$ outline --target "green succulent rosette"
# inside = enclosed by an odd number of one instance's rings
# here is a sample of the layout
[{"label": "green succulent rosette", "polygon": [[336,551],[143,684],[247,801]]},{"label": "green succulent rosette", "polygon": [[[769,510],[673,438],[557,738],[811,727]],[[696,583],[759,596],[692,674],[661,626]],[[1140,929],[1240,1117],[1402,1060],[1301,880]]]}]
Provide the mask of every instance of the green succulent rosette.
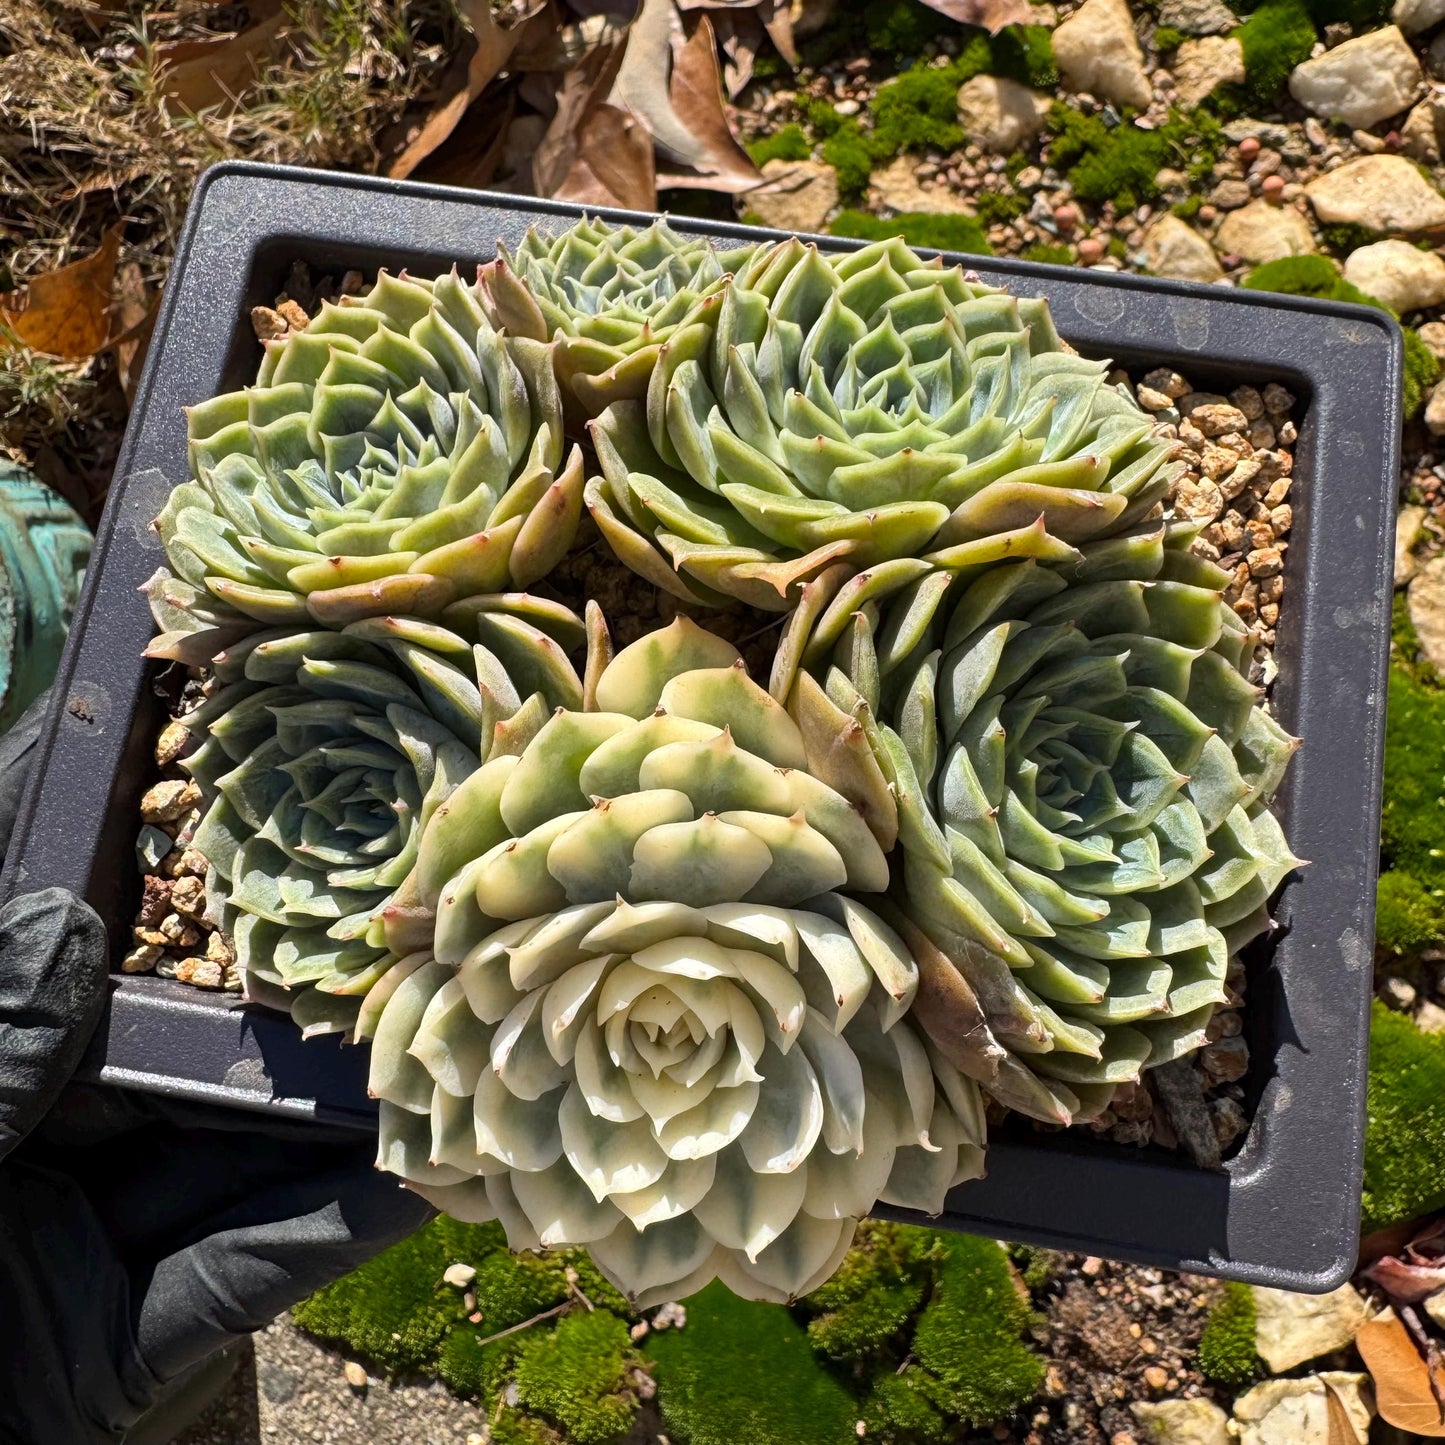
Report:
[{"label": "green succulent rosette", "polygon": [[730,597],[770,611],[791,609],[801,586],[834,562],[861,569],[897,558],[930,558],[946,566],[955,550],[1021,531],[1038,522],[1052,542],[1071,545],[1126,529],[1149,512],[1167,490],[1174,446],[1125,392],[1106,383],[1106,365],[1077,356],[1060,341],[1043,300],[1018,300],[936,260],[924,261],[897,238],[831,256],[793,238],[753,257],[723,290],[715,315],[677,330],[664,347],[643,401],[617,400],[591,426],[602,475],[588,482],[585,502],[616,554],[629,567],[685,601],[711,604]]},{"label": "green succulent rosette", "polygon": [[590,711],[560,710],[528,738],[508,736],[437,811],[423,835],[416,873],[423,901],[436,907],[435,950],[411,955],[370,992],[356,1030],[372,1040],[370,1091],[382,1101],[379,1162],[456,1218],[502,1220],[514,1249],[586,1244],[602,1271],[640,1307],[688,1294],[718,1276],[743,1295],[789,1301],[813,1288],[837,1268],[859,1218],[881,1200],[938,1213],[950,1186],[981,1173],[983,1121],[977,1089],[907,1016],[919,979],[910,950],[880,916],[854,898],[887,886],[888,861],[856,809],[810,772],[802,735],[782,707],[750,679],[730,644],[682,620],[589,669]]},{"label": "green succulent rosette", "polygon": [[868,816],[885,843],[896,834],[895,894],[928,984],[916,1015],[941,1048],[1003,1102],[1035,1117],[1062,1123],[1101,1109],[1116,1086],[1201,1045],[1232,955],[1270,926],[1268,900],[1298,861],[1268,805],[1298,744],[1273,720],[1247,676],[1255,638],[1221,598],[1227,575],[1184,549],[1193,531],[1159,525],[1076,550],[1072,563],[1023,561],[924,577],[876,602],[867,575],[848,579],[841,568],[813,585],[788,627],[771,684],[811,739],[837,738],[834,781],[870,802]]},{"label": "green succulent rosette", "polygon": [[545,346],[500,335],[489,322],[475,286],[463,285],[455,270],[432,281],[382,273],[367,295],[324,304],[306,328],[269,343],[255,385],[202,402],[188,411],[190,481],[176,487],[156,523],[171,570],[152,579],[163,633],[151,653],[198,663],[255,626],[338,627],[372,615],[435,616],[458,598],[524,589],[546,575],[571,544],[580,515],[583,473],[577,448],[564,460],[561,402]]},{"label": "green succulent rosette", "polygon": [[503,613],[504,635],[491,638],[504,655],[522,628],[530,631],[537,691],[523,695],[496,652],[436,623],[404,618],[369,618],[336,630],[254,632],[214,659],[215,691],[184,721],[199,745],[182,763],[202,788],[205,811],[192,843],[208,860],[208,903],[233,937],[248,997],[289,1011],[306,1034],[352,1030],[366,995],[409,948],[430,942],[433,913],[421,906],[414,877],[422,838],[437,808],[480,766],[482,739],[538,726],[552,708],[581,701],[581,685],[564,654],[580,635],[580,621],[564,609],[532,604],[533,622]]},{"label": "green succulent rosette", "polygon": [[641,230],[585,218],[553,238],[531,228],[515,253],[499,242],[497,259],[482,268],[481,286],[494,323],[511,335],[551,343],[558,381],[584,418],[595,417],[613,401],[643,398],[662,347],[684,327],[717,310],[726,280],[758,250],[754,245],[720,251],[705,239],[679,237],[662,219]]}]

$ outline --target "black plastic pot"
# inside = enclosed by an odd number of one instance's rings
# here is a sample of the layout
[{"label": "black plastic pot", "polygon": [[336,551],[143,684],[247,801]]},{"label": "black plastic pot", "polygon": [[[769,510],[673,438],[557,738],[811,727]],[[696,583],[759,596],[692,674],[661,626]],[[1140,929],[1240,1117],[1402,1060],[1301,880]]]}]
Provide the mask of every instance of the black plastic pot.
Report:
[{"label": "black plastic pot", "polygon": [[[1401,333],[1380,311],[1243,291],[978,258],[962,258],[990,279],[1050,299],[1060,332],[1083,351],[1131,366],[1174,365],[1203,387],[1282,380],[1301,400],[1285,607],[1278,630],[1275,708],[1283,723],[1305,739],[1278,800],[1295,850],[1314,862],[1288,884],[1276,910],[1282,928],[1251,957],[1246,1029],[1253,1062],[1246,1083],[1252,1123],[1242,1148],[1220,1173],[1201,1172],[1160,1153],[1123,1150],[1069,1134],[1013,1133],[991,1147],[988,1178],[955,1191],[943,1226],[1312,1292],[1335,1287],[1352,1268],[1357,1237],[1400,405]],[[119,960],[137,904],[136,809],[163,709],[142,656],[153,626],[138,587],[163,559],[149,522],[186,472],[183,407],[250,380],[259,357],[248,308],[273,298],[298,257],[319,273],[407,266],[422,275],[491,257],[497,237],[516,243],[530,223],[577,215],[568,205],[360,177],[228,163],[202,177],[184,229],[1,891],[62,884],[89,899],[109,925]],[[364,1053],[328,1039],[303,1043],[290,1020],[162,979],[116,976],[110,1010],[84,1068],[114,1084],[370,1128]],[[682,218],[678,229],[735,237],[774,234]]]}]

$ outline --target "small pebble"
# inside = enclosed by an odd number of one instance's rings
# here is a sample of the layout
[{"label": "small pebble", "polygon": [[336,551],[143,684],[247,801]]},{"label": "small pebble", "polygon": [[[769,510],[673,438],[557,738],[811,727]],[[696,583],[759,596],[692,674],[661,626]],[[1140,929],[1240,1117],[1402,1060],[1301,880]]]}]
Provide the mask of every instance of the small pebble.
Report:
[{"label": "small pebble", "polygon": [[162,768],[167,767],[183,753],[190,740],[189,730],[180,721],[171,721],[162,730],[157,740],[155,751],[156,762]]},{"label": "small pebble", "polygon": [[1391,976],[1384,979],[1377,990],[1380,998],[1388,1007],[1406,1013],[1412,1010],[1417,1000],[1417,989],[1403,978]]},{"label": "small pebble", "polygon": [[1162,1366],[1150,1365],[1144,1372],[1144,1378],[1146,1383],[1152,1390],[1159,1391],[1165,1390],[1171,1381],[1168,1372]]},{"label": "small pebble", "polygon": [[201,791],[195,781],[174,779],[159,782],[146,791],[141,800],[140,811],[143,821],[154,824],[176,821],[201,801]]},{"label": "small pebble", "polygon": [[475,1281],[476,1271],[474,1267],[465,1263],[457,1262],[448,1266],[444,1273],[443,1278],[446,1283],[454,1288],[465,1289]]},{"label": "small pebble", "polygon": [[359,1391],[367,1388],[368,1380],[367,1373],[363,1365],[355,1361],[346,1361],[344,1372],[347,1383],[352,1389]]},{"label": "small pebble", "polygon": [[1080,263],[1086,266],[1095,264],[1102,259],[1105,250],[1103,242],[1094,237],[1086,237],[1078,243],[1077,254]]},{"label": "small pebble", "polygon": [[1261,141],[1256,137],[1251,136],[1245,138],[1239,143],[1238,150],[1241,159],[1250,163],[1258,155],[1261,148]]}]

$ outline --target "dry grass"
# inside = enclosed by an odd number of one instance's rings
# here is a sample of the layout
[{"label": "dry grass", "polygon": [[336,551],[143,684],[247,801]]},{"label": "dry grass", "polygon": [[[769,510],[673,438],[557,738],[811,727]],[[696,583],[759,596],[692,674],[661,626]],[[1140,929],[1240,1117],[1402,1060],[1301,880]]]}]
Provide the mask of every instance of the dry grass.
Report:
[{"label": "dry grass", "polygon": [[[0,5],[0,291],[94,251],[108,226],[125,222],[121,266],[133,263],[153,293],[163,284],[176,234],[197,175],[209,164],[229,157],[366,170],[377,167],[379,138],[427,99],[457,45],[459,24],[450,0],[289,0],[285,45],[238,107],[194,114],[169,114],[152,66],[154,45],[242,32],[254,20],[244,5],[211,6],[183,0],[174,8],[44,0],[4,0]],[[76,366],[0,349],[0,449],[30,464],[93,517],[103,499],[126,411],[111,353]]]}]

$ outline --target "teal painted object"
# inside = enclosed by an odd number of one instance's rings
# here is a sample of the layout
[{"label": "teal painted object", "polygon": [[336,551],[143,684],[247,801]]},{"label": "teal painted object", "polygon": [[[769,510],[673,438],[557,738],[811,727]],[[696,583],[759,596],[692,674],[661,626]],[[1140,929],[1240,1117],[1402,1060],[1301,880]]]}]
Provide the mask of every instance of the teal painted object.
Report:
[{"label": "teal painted object", "polygon": [[72,508],[54,492],[21,467],[0,460],[0,731],[7,729],[54,678],[92,547],[92,534]]}]

